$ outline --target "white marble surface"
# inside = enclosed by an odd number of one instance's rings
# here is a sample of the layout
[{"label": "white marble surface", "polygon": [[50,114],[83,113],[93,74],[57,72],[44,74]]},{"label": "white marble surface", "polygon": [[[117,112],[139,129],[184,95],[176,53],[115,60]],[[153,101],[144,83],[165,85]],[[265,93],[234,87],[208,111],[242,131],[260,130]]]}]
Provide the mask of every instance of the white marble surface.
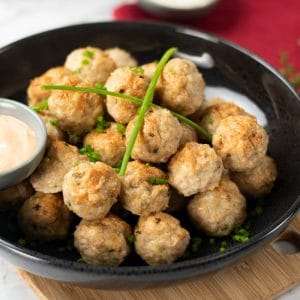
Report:
[{"label": "white marble surface", "polygon": [[[50,0],[0,0],[0,47],[32,34],[67,25],[88,22],[97,22],[111,19],[111,12],[114,7],[123,1],[119,0]],[[19,276],[14,267],[0,257],[0,299],[18,300],[21,299],[27,300],[38,299],[32,291],[23,281]],[[282,300],[300,299],[300,287],[292,290],[279,298]]]}]

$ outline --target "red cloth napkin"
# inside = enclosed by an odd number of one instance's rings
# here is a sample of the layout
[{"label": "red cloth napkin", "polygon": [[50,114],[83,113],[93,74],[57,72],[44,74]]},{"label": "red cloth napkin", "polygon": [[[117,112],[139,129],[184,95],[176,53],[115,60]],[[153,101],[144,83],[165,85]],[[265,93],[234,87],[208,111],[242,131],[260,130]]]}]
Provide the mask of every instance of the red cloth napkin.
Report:
[{"label": "red cloth napkin", "polygon": [[[280,67],[280,53],[283,51],[288,53],[291,63],[298,69],[300,69],[300,0],[264,0],[260,1],[242,0],[221,0],[214,10],[204,16],[195,19],[191,22],[185,24],[217,35],[236,43],[246,48],[260,56],[273,65],[278,68]],[[136,4],[123,4],[116,8],[113,13],[113,17],[117,20],[136,20],[147,19],[162,20],[146,13]]]}]

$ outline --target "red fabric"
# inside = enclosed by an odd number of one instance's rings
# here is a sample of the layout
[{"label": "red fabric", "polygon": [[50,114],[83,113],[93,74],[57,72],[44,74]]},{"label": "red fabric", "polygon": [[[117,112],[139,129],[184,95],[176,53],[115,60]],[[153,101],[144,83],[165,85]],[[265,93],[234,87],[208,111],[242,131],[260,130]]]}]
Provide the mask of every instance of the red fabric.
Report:
[{"label": "red fabric", "polygon": [[[281,51],[288,52],[291,63],[300,70],[300,0],[263,0],[259,1],[245,0],[221,0],[214,10],[208,14],[185,24],[218,35],[236,43],[246,48],[260,56],[276,67],[280,67],[279,58]],[[160,19],[152,16],[145,12],[135,4],[123,4],[116,8],[113,13],[113,17],[117,20],[138,20],[145,19],[149,20],[153,19],[160,20]]]}]

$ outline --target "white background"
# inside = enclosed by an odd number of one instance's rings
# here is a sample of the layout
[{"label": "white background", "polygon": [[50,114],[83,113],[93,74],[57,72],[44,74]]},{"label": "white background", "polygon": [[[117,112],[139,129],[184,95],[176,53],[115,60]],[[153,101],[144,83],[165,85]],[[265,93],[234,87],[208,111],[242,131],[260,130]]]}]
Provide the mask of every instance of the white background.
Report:
[{"label": "white background", "polygon": [[[121,0],[0,0],[0,47],[32,34],[50,29],[72,24],[76,24],[88,22],[97,22],[111,19],[111,13],[114,7],[121,3]],[[23,299],[25,300],[38,299],[30,288],[26,285],[16,272],[15,267],[9,264],[0,257],[0,299],[15,300]],[[300,286],[279,298],[282,300],[300,299]],[[5,76],[5,74],[1,74],[0,76]]]}]

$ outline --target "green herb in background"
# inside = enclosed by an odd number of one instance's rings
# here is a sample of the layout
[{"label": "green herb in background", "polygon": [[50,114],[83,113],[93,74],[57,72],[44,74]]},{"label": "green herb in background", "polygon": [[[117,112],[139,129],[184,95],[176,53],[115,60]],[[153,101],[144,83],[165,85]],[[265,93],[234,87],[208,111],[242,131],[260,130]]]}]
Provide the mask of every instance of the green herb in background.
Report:
[{"label": "green herb in background", "polygon": [[227,248],[228,246],[227,241],[223,240],[222,242],[221,240],[221,245],[219,249],[220,252],[224,252]]},{"label": "green herb in background", "polygon": [[287,52],[281,52],[280,55],[280,62],[281,66],[280,71],[290,82],[294,87],[300,91],[300,71],[295,68],[290,60],[289,56]]},{"label": "green herb in background", "polygon": [[87,146],[82,147],[79,152],[80,152],[80,154],[86,155],[89,159],[90,161],[95,163],[96,162],[100,160],[101,158],[101,157],[100,153],[99,153],[95,151],[94,150],[90,145],[85,145]]},{"label": "green herb in background", "polygon": [[45,100],[41,103],[38,105],[31,107],[31,109],[37,112],[43,111],[48,109],[48,99]]}]

